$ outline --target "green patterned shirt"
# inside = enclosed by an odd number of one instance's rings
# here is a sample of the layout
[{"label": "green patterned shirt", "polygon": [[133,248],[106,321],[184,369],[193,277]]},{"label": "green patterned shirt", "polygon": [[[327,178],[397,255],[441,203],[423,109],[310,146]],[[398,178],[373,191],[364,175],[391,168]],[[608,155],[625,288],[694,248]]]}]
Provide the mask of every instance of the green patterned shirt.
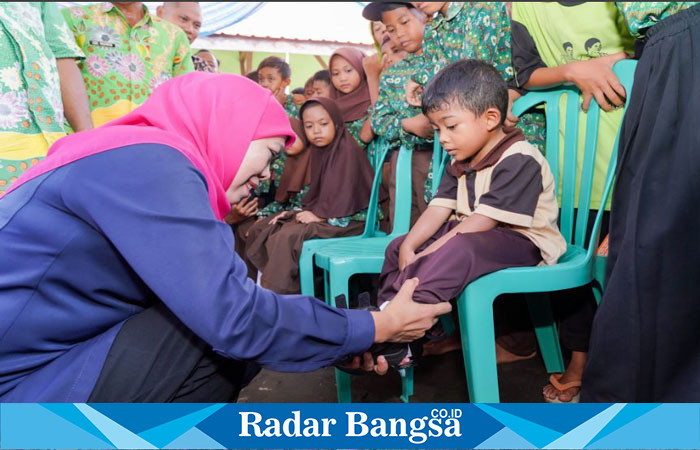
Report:
[{"label": "green patterned shirt", "polygon": [[513,70],[511,64],[510,23],[504,2],[450,2],[446,15],[440,14],[426,25],[423,46],[424,53],[419,59],[420,68],[413,79],[420,84],[424,85],[441,69],[452,62],[464,59],[478,59],[491,62],[507,81],[513,77]]},{"label": "green patterned shirt", "polygon": [[299,119],[300,120],[298,107],[294,104],[292,95],[288,94],[286,98],[286,102],[283,106],[285,111],[289,117],[293,117]]},{"label": "green patterned shirt", "polygon": [[660,21],[678,12],[699,4],[699,2],[615,2],[616,7],[622,15],[629,31],[631,35],[637,39],[643,38],[646,30]]},{"label": "green patterned shirt", "polygon": [[100,3],[63,9],[63,14],[77,44],[88,57],[79,65],[88,93],[93,122],[96,127],[125,115],[144,103],[154,89],[169,78],[194,70],[189,43],[185,34],[179,27],[150,14],[144,4],[144,17],[132,27],[118,8],[110,3]]},{"label": "green patterned shirt", "polygon": [[260,217],[268,217],[283,211],[301,211],[302,209],[301,203],[304,196],[309,190],[310,186],[306,186],[298,193],[291,198],[288,202],[282,203],[275,201],[270,203],[262,209],[258,211],[257,216]]},{"label": "green patterned shirt", "polygon": [[0,196],[22,172],[45,156],[51,144],[65,135],[64,111],[56,59],[63,58],[83,59],[84,55],[76,45],[57,6],[50,2],[0,2]]},{"label": "green patterned shirt", "polygon": [[427,140],[407,132],[403,128],[401,124],[402,119],[413,117],[421,113],[421,108],[409,105],[406,99],[405,88],[406,82],[416,73],[417,67],[416,60],[418,56],[409,54],[406,58],[391,66],[383,72],[380,80],[379,95],[371,114],[371,127],[376,135],[384,138],[394,150],[403,145],[412,150],[417,145],[431,144],[433,140]]}]

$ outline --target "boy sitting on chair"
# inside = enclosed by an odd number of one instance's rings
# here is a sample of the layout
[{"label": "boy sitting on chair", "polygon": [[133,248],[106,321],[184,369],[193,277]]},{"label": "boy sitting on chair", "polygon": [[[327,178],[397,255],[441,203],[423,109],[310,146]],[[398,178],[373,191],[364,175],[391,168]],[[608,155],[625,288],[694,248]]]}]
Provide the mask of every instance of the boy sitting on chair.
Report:
[{"label": "boy sitting on chair", "polygon": [[413,297],[416,302],[433,303],[449,301],[457,296],[469,283],[483,275],[510,267],[554,264],[566,250],[566,243],[557,226],[558,206],[555,194],[555,185],[549,165],[538,149],[526,141],[520,129],[503,127],[508,105],[507,86],[498,72],[488,63],[476,60],[464,60],[449,64],[427,84],[422,102],[423,111],[439,134],[440,144],[453,159],[447,165],[435,197],[407,235],[395,239],[388,247],[380,278],[379,305],[394,297],[405,280],[416,277],[420,280]]}]

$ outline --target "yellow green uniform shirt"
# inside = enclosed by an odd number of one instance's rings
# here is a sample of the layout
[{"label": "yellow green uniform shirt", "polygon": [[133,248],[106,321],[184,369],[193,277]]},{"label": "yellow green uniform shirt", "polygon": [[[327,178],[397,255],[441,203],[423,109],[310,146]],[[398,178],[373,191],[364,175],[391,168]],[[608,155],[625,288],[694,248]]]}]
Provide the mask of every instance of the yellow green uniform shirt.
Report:
[{"label": "yellow green uniform shirt", "polygon": [[[633,42],[614,3],[608,2],[587,2],[572,6],[565,6],[557,2],[513,2],[512,7],[512,20],[523,25],[534,42],[539,59],[548,67],[554,67],[574,61],[582,61],[623,51],[633,54]],[[623,116],[622,108],[609,112],[601,111],[600,125],[590,209],[600,209],[606,173],[611,156],[615,138]],[[579,119],[579,150],[577,167],[582,167],[586,118],[586,114],[582,112]],[[560,129],[561,139],[563,149],[563,138],[565,130]],[[578,202],[578,188],[575,201]],[[516,65],[515,70],[520,70]]]},{"label": "yellow green uniform shirt", "polygon": [[132,28],[122,13],[109,2],[65,9],[63,13],[78,45],[88,57],[79,65],[87,88],[93,122],[96,127],[118,118],[132,111],[144,102],[158,85],[175,76],[194,70],[187,37],[180,28],[148,13],[144,5],[144,17]]},{"label": "yellow green uniform shirt", "polygon": [[62,16],[54,3],[34,2],[24,3],[0,2],[0,196],[22,172],[45,156],[50,145],[65,134],[63,106],[56,58],[82,58],[83,54],[75,44]]}]

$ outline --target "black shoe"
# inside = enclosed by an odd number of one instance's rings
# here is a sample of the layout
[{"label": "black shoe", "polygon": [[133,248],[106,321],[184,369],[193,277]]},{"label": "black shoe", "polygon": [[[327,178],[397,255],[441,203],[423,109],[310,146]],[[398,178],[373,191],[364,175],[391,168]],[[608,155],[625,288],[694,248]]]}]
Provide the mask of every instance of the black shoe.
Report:
[{"label": "black shoe", "polygon": [[[405,343],[377,343],[372,345],[369,349],[375,361],[380,355],[385,357],[390,368],[398,370],[410,367],[416,365],[416,358],[422,354],[422,340],[418,340],[409,344]],[[358,297],[358,307],[353,309],[372,311],[380,311],[376,306],[371,305],[369,293],[363,292]],[[354,356],[347,356],[336,363],[336,367],[345,372],[353,374],[367,374],[371,372],[360,369],[351,369],[343,367],[340,365],[350,363]],[[335,298],[336,307],[343,308],[347,305],[344,294]],[[402,361],[409,355],[409,348],[411,353],[408,364],[401,365]]]}]

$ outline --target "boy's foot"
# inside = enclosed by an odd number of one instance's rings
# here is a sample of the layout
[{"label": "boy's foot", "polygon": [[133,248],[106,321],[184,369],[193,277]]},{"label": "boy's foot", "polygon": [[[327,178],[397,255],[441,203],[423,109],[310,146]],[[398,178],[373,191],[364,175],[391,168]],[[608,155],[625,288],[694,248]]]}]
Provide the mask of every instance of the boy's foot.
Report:
[{"label": "boy's foot", "polygon": [[496,342],[496,360],[497,364],[505,364],[520,361],[531,359],[536,356],[537,352],[535,351],[528,355],[518,355],[511,352],[507,350]]}]

